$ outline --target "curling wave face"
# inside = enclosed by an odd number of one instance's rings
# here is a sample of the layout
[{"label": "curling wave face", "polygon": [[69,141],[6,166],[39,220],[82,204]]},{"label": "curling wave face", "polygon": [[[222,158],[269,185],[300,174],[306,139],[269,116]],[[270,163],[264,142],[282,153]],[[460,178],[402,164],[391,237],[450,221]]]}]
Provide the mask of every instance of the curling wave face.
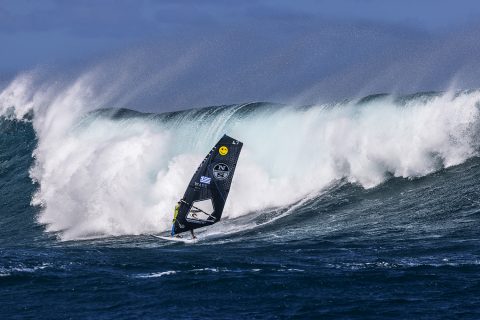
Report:
[{"label": "curling wave face", "polygon": [[40,93],[28,78],[18,78],[0,93],[0,112],[20,119],[33,109],[35,115],[32,121],[39,142],[34,152],[35,162],[30,171],[31,178],[40,184],[31,203],[42,207],[37,222],[47,225],[47,230],[57,232],[63,240],[115,235],[152,233],[169,230],[174,203],[182,196],[187,183],[198,164],[218,138],[225,133],[245,142],[224,214],[224,218],[234,218],[271,208],[286,206],[307,198],[313,198],[339,181],[346,181],[367,188],[375,187],[392,177],[416,178],[458,164],[478,155],[478,138],[480,91],[411,96],[401,99],[385,96],[334,105],[318,105],[301,108],[268,104],[250,104],[216,107],[156,115],[116,109],[92,110],[107,105],[113,92],[98,94],[90,88],[90,82],[87,76],[67,87],[43,89]]}]

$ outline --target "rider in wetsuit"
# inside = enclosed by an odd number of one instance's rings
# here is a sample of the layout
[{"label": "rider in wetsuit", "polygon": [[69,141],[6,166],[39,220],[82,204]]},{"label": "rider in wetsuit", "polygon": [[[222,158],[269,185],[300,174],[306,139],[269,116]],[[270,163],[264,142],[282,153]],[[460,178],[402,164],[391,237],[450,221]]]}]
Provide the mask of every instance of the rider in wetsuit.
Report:
[{"label": "rider in wetsuit", "polygon": [[[182,200],[181,200],[179,201],[178,201],[176,205],[175,205],[173,221],[172,222],[171,236],[173,237],[173,236],[181,238],[181,236],[179,235],[175,235],[174,229],[175,231],[175,225],[177,217],[180,207]],[[191,234],[193,239],[196,239],[196,237],[194,234],[194,233],[193,229],[190,229]]]},{"label": "rider in wetsuit", "polygon": [[179,200],[175,206],[173,219],[172,224],[171,235],[172,237],[175,235],[175,231],[174,233],[176,219],[178,214],[181,202]]}]

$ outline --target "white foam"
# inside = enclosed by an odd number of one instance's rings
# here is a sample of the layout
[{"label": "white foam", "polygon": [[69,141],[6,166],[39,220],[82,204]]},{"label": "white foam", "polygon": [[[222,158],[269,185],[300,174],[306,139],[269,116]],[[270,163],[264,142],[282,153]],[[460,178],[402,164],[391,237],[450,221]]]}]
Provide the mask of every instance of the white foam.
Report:
[{"label": "white foam", "polygon": [[15,266],[6,267],[0,266],[0,277],[5,277],[10,276],[14,273],[33,273],[37,271],[38,270],[42,270],[46,268],[51,267],[51,263],[43,263],[40,265],[29,267],[28,267],[22,264]]},{"label": "white foam", "polygon": [[171,270],[169,271],[159,272],[155,273],[143,274],[135,276],[138,278],[154,278],[161,277],[169,275],[173,275],[177,273],[176,271]]},{"label": "white foam", "polygon": [[[221,270],[218,268],[200,268],[198,269],[192,269],[191,272],[200,272],[205,271],[214,272],[218,272]],[[230,271],[227,269],[223,269],[220,271]]]}]

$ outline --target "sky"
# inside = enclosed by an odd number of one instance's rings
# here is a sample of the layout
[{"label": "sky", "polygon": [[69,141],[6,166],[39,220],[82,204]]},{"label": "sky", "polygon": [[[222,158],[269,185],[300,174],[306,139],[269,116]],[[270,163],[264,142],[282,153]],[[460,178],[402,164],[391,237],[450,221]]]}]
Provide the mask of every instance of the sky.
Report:
[{"label": "sky", "polygon": [[128,98],[120,98],[108,107],[127,107],[143,111],[159,112],[207,106],[260,101],[302,104],[340,101],[383,92],[401,94],[429,91],[480,88],[480,2],[466,0],[418,1],[362,0],[313,1],[255,0],[248,1],[178,0],[161,1],[145,0],[0,0],[0,81],[7,82],[23,72],[40,69],[46,78],[66,78],[94,68],[102,74],[102,87],[122,77],[123,91],[129,92]]}]

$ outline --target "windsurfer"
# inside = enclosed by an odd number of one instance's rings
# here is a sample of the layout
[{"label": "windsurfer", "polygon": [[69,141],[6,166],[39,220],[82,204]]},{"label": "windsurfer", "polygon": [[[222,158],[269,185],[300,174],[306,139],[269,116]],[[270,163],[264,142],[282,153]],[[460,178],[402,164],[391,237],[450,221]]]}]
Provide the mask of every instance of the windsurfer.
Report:
[{"label": "windsurfer", "polygon": [[[171,236],[173,237],[175,234],[175,225],[176,221],[180,206],[181,202],[181,200],[179,200],[175,206],[174,210],[174,214],[172,223]],[[180,235],[175,235],[178,237],[180,237]]]},{"label": "windsurfer", "polygon": [[[174,211],[174,215],[172,223],[171,235],[172,237],[174,236],[179,238],[183,238],[179,234],[175,235],[175,225],[177,217],[180,207],[181,203],[183,199],[181,200],[179,200],[175,206]],[[190,229],[192,239],[196,239],[193,229]]]}]

